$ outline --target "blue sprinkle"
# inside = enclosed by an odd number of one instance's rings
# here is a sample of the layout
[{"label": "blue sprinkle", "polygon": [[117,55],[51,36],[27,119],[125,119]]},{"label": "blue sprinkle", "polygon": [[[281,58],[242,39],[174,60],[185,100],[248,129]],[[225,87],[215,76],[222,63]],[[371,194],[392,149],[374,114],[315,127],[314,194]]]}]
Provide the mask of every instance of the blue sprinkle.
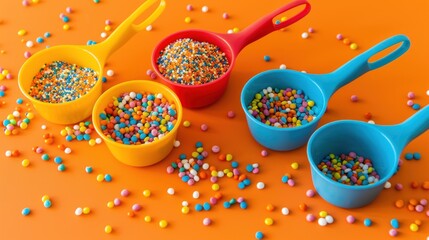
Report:
[{"label": "blue sprinkle", "polygon": [[371,219],[367,218],[365,218],[363,222],[366,227],[370,227],[372,224],[372,223]]},{"label": "blue sprinkle", "polygon": [[23,216],[26,216],[30,214],[31,213],[31,209],[29,208],[24,208],[21,213],[22,213]]},{"label": "blue sprinkle", "polygon": [[195,206],[195,210],[198,211],[202,211],[203,210],[203,206],[200,204],[196,204]]},{"label": "blue sprinkle", "polygon": [[109,174],[105,174],[104,179],[106,182],[111,182],[112,180],[112,176]]},{"label": "blue sprinkle", "polygon": [[204,210],[208,211],[212,208],[211,207],[210,203],[206,202],[203,204],[203,206]]},{"label": "blue sprinkle", "polygon": [[57,164],[61,164],[63,161],[61,157],[57,156],[54,158],[54,162]]},{"label": "blue sprinkle", "polygon": [[263,239],[264,236],[262,232],[259,231],[255,233],[255,238],[259,240],[259,239]]},{"label": "blue sprinkle", "polygon": [[417,152],[416,151],[413,155],[413,158],[416,160],[420,160],[421,158],[421,154]]},{"label": "blue sprinkle", "polygon": [[393,228],[398,229],[399,227],[399,221],[397,219],[393,218],[394,219],[391,219],[390,223]]},{"label": "blue sprinkle", "polygon": [[227,201],[226,200],[223,204],[224,208],[230,208],[231,206],[231,204]]},{"label": "blue sprinkle", "polygon": [[412,160],[413,158],[413,154],[411,153],[406,153],[404,157],[405,157],[406,160]]}]

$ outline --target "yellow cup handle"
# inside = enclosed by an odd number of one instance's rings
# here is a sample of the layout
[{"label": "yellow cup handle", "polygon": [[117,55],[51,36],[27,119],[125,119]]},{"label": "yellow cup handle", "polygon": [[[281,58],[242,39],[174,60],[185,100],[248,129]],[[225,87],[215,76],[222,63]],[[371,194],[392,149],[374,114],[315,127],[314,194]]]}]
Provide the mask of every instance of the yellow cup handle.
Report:
[{"label": "yellow cup handle", "polygon": [[137,24],[134,23],[139,16],[144,12],[158,0],[148,0],[140,6],[126,19],[115,29],[107,39],[95,45],[85,46],[90,51],[104,64],[105,60],[114,52],[118,49],[136,33],[143,30],[158,18],[163,11],[166,5],[165,0],[161,0],[159,5],[151,15],[142,22]]}]

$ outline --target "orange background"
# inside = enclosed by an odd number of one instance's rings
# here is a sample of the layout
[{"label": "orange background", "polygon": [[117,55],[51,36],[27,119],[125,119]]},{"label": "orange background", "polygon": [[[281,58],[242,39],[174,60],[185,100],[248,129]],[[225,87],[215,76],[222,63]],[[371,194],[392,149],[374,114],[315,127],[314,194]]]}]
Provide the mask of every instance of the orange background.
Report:
[{"label": "orange background", "polygon": [[[184,109],[184,119],[191,122],[191,128],[180,127],[178,136],[181,146],[174,149],[166,159],[150,167],[136,168],[125,165],[114,159],[104,144],[92,147],[86,142],[67,142],[59,133],[65,126],[50,124],[37,114],[27,129],[14,136],[0,135],[0,217],[0,239],[208,239],[255,239],[256,230],[263,232],[266,239],[327,239],[349,237],[364,239],[388,239],[391,218],[398,218],[400,225],[398,239],[426,239],[429,234],[429,218],[425,214],[394,208],[394,200],[429,198],[429,192],[422,189],[412,189],[409,183],[428,181],[429,134],[423,134],[408,145],[403,152],[421,152],[421,161],[405,161],[399,172],[389,181],[393,184],[403,183],[404,191],[384,190],[371,205],[358,209],[341,209],[331,205],[319,197],[307,198],[305,192],[313,187],[304,146],[296,150],[287,152],[270,152],[266,158],[260,154],[264,148],[255,142],[249,133],[239,100],[241,89],[246,81],[259,72],[277,68],[283,63],[290,69],[312,73],[328,73],[382,40],[397,34],[405,34],[411,39],[411,48],[403,56],[382,68],[364,75],[335,93],[329,102],[329,108],[318,126],[339,119],[367,120],[363,116],[369,111],[377,124],[397,124],[416,112],[406,105],[408,91],[416,93],[415,102],[423,106],[429,102],[426,92],[429,88],[428,77],[429,33],[427,29],[429,1],[371,1],[313,0],[310,14],[284,31],[274,32],[247,46],[239,55],[226,92],[218,102],[206,108],[194,110]],[[140,0],[117,1],[102,0],[97,4],[90,0],[68,1],[54,1],[42,0],[27,7],[22,6],[21,1],[2,0],[0,22],[0,66],[10,71],[15,77],[11,80],[1,80],[0,84],[8,87],[5,97],[1,98],[0,113],[2,120],[17,107],[16,98],[24,98],[17,87],[18,70],[25,60],[24,51],[35,52],[49,45],[72,44],[85,44],[89,39],[100,42],[105,20],[111,18],[114,28],[144,2]],[[189,1],[167,1],[166,9],[153,25],[153,30],[138,33],[108,59],[105,70],[112,69],[115,73],[103,87],[107,89],[117,83],[134,79],[149,79],[145,71],[151,68],[150,58],[153,47],[164,37],[179,30],[194,28],[223,33],[235,27],[242,29],[287,2],[279,0],[263,1],[235,1],[221,0]],[[194,211],[195,204],[207,202],[215,194],[208,179],[191,186],[183,183],[177,176],[166,174],[166,168],[181,153],[191,154],[197,141],[202,141],[205,149],[210,152],[207,162],[219,169],[230,168],[229,163],[219,161],[210,150],[213,145],[220,145],[222,154],[231,153],[243,172],[248,163],[260,163],[260,174],[247,174],[253,184],[243,190],[238,189],[236,180],[225,178],[219,180],[223,199],[209,211]],[[68,169],[64,172],[58,172],[56,163],[42,161],[39,154],[32,152],[32,146],[42,146],[51,157],[61,156]],[[318,214],[323,209],[335,218],[334,224],[322,227],[315,222],[310,223],[305,220],[306,213]],[[223,201],[242,196],[250,206],[245,211],[236,206],[226,210],[222,205]],[[75,11],[69,15],[71,29],[64,32],[59,14],[69,6]],[[52,37],[30,49],[25,46],[25,40],[34,40],[48,31],[52,33]],[[338,32],[359,45],[358,50],[352,50],[335,38]],[[298,184],[294,187],[283,184],[280,177],[289,172]],[[141,204],[144,208],[133,218],[126,216],[135,202]],[[96,182],[96,175],[107,173],[112,174],[113,182]],[[74,216],[76,207],[91,207],[90,215]],[[121,198],[123,204],[110,210],[105,204],[115,198]],[[52,145],[45,144],[41,135],[46,133],[54,134],[55,140]],[[411,232],[408,225],[419,219],[423,222],[418,232]],[[47,210],[40,199],[45,194],[50,196],[53,206]],[[181,202],[189,201],[191,210],[187,215],[181,214]],[[56,148],[57,144],[64,144],[72,149],[72,153],[68,155]],[[312,27],[316,30],[308,39],[301,39],[301,33]],[[6,150],[20,150],[20,156],[11,158],[5,157]],[[349,224],[344,220],[350,213],[357,218],[356,224]],[[157,225],[160,219],[168,220],[169,226],[163,230]],[[132,194],[128,197],[121,197],[119,192],[126,187]],[[32,208],[31,214],[25,217],[20,214],[24,207]],[[205,227],[201,221],[206,217],[212,218],[213,224]],[[365,227],[362,221],[370,217],[374,223],[372,227]],[[21,161],[26,158],[32,162],[28,168],[21,167]],[[272,226],[265,225],[263,220],[269,216],[275,221]],[[281,207],[288,207],[291,212],[287,217],[281,214]],[[255,184],[260,181],[266,184],[266,189],[258,190]],[[146,189],[151,190],[152,196],[146,199],[141,192]],[[18,29],[26,29],[29,33],[23,37],[17,35]],[[305,202],[309,209],[303,213],[297,206]],[[236,113],[234,120],[225,116],[230,109]],[[191,193],[196,190],[201,193],[200,199],[193,199]],[[174,187],[176,194],[171,196],[166,193],[168,187]],[[349,97],[355,93],[360,100],[353,104]],[[106,224],[114,228],[110,235],[104,232]],[[199,129],[202,123],[208,124],[209,130],[204,132]],[[93,166],[93,174],[85,173],[85,166]],[[265,209],[267,204],[272,204],[277,208],[271,212]],[[290,165],[297,161],[301,167],[294,171]],[[222,12],[229,12],[230,20],[222,19]],[[203,14],[200,8],[206,4],[210,11]],[[186,10],[186,4],[192,4],[195,9],[190,12]],[[147,215],[152,216],[152,222],[146,223],[143,218]],[[188,15],[193,21],[188,24],[183,21]],[[271,57],[270,63],[263,60],[264,54]],[[40,129],[43,124],[47,126],[46,130]],[[98,137],[94,131],[92,138]]]}]

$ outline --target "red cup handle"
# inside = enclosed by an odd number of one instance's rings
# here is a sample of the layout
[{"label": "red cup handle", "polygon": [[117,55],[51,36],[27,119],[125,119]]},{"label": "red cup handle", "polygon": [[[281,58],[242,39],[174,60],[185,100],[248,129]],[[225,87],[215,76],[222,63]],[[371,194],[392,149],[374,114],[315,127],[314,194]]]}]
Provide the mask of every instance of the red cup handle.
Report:
[{"label": "red cup handle", "polygon": [[[236,34],[230,34],[223,36],[227,40],[234,52],[234,55],[237,55],[244,47],[253,42],[274,31],[282,29],[296,22],[305,16],[310,12],[311,7],[309,3],[305,0],[295,0],[267,15],[244,29],[240,32]],[[273,20],[275,17],[291,9],[301,6],[301,5],[305,5],[305,8],[297,14],[278,24],[274,23]]]}]

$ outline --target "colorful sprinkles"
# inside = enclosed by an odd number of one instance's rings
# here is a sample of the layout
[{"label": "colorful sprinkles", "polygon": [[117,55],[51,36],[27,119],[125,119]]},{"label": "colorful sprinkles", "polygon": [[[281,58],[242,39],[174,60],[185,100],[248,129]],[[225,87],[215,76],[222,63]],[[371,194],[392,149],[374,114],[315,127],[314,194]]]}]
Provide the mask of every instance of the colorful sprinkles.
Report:
[{"label": "colorful sprinkles", "polygon": [[105,136],[114,141],[128,145],[138,145],[152,142],[160,139],[170,132],[175,127],[177,116],[176,107],[175,103],[168,101],[161,93],[139,92],[124,93],[119,96],[114,98],[106,107],[103,112],[99,114],[101,120],[100,126]]},{"label": "colorful sprinkles", "polygon": [[87,94],[95,85],[99,77],[97,73],[93,69],[76,65],[62,61],[53,61],[53,62],[43,65],[38,73],[35,75],[31,84],[29,92],[30,96],[40,101],[48,103],[63,103],[75,100]]},{"label": "colorful sprinkles", "polygon": [[327,155],[318,165],[319,170],[321,171],[329,178],[340,183],[348,185],[366,185],[376,183],[380,178],[376,170],[373,166],[371,160],[358,155],[354,152],[351,152],[347,154],[342,154],[338,155],[332,154]]},{"label": "colorful sprinkles", "polygon": [[219,47],[210,43],[197,41],[190,38],[182,38],[184,39],[179,39],[165,47],[160,53],[160,55],[157,61],[158,69],[163,76],[175,83],[186,85],[199,85],[208,83],[221,77],[229,68],[229,63],[225,53],[221,51]]},{"label": "colorful sprinkles", "polygon": [[305,125],[314,120],[317,115],[319,110],[315,102],[308,97],[302,90],[289,88],[281,89],[268,87],[255,94],[254,98],[247,107],[249,113],[259,121],[270,126],[286,128],[291,127],[297,127],[303,125]]}]

